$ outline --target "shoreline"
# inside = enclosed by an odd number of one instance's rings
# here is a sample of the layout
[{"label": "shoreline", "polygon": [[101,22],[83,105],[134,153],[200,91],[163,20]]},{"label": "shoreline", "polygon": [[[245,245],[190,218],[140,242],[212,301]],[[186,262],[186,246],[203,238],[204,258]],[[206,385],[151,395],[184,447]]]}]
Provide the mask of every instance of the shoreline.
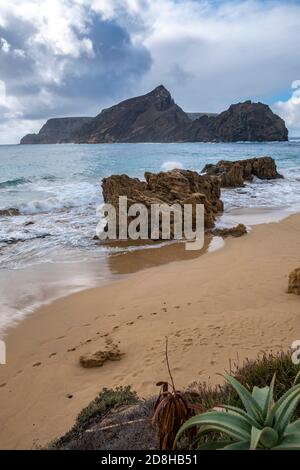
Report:
[{"label": "shoreline", "polygon": [[[82,291],[60,299],[38,309],[16,327],[9,330],[6,338],[8,364],[0,367],[1,423],[0,448],[30,448],[36,445],[43,445],[67,431],[72,425],[78,412],[94,398],[102,388],[131,384],[136,391],[143,396],[157,393],[155,383],[168,377],[164,362],[164,337],[169,336],[170,360],[177,388],[185,387],[195,380],[207,381],[215,385],[221,380],[216,374],[228,369],[230,360],[242,362],[246,357],[253,358],[261,351],[288,349],[296,338],[300,327],[299,298],[286,294],[288,273],[300,264],[300,213],[279,222],[254,226],[249,234],[239,239],[227,239],[223,249],[190,260],[178,261],[140,271],[102,287]],[[83,369],[78,362],[80,355],[103,349],[108,340],[117,345],[125,356],[118,362],[108,362],[100,369]]]},{"label": "shoreline", "polygon": [[[157,266],[163,266],[178,261],[183,261],[194,258],[222,249],[226,242],[222,238],[206,234],[204,247],[198,252],[189,252],[183,249],[184,242],[166,242],[150,245],[133,245],[133,249],[127,250],[125,246],[111,245],[120,248],[119,252],[96,255],[94,261],[90,258],[76,259],[79,254],[74,253],[75,261],[48,261],[26,265],[15,269],[3,268],[0,272],[0,340],[5,338],[7,331],[16,327],[30,315],[39,309],[59,299],[93,288],[98,288],[124,278],[133,273]],[[231,227],[243,222],[251,232],[253,226],[274,223],[278,223],[293,215],[300,213],[300,205],[299,208],[284,207],[248,208],[234,208],[225,212],[217,218],[217,226]],[[63,251],[60,257],[64,258]],[[123,258],[129,260],[124,262]]]}]

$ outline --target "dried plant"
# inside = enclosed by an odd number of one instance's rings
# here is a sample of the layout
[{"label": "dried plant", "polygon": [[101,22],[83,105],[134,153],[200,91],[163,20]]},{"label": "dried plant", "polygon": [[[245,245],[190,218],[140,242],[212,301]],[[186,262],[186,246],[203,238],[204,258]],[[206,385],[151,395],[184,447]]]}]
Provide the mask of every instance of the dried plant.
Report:
[{"label": "dried plant", "polygon": [[168,355],[168,338],[166,338],[166,348],[165,352],[168,371],[170,377],[171,383],[165,382],[158,382],[157,386],[161,387],[154,409],[154,414],[152,420],[153,426],[157,425],[159,433],[160,447],[161,450],[172,450],[176,436],[176,435],[180,428],[187,419],[194,415],[193,407],[194,406],[188,403],[183,393],[175,389],[173,377],[171,373]]}]

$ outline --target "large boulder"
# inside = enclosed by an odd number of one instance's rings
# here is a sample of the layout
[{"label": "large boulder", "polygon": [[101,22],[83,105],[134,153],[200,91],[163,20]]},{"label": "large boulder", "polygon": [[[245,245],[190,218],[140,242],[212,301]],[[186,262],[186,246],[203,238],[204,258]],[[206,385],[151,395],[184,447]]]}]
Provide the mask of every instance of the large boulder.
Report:
[{"label": "large boulder", "polygon": [[300,268],[298,268],[296,269],[290,273],[289,278],[288,294],[289,293],[299,295],[300,295]]},{"label": "large boulder", "polygon": [[[178,204],[182,207],[185,204],[191,204],[193,208],[193,216],[195,213],[195,208],[196,204],[204,204],[204,220],[206,228],[212,228],[217,214],[223,212],[223,204],[220,198],[221,195],[219,179],[213,176],[204,176],[193,171],[177,169],[167,172],[153,173],[145,172],[145,182],[135,178],[131,178],[126,175],[113,175],[107,178],[102,181],[102,186],[104,201],[113,205],[116,209],[118,222],[119,196],[127,196],[128,207],[135,203],[143,204],[148,210],[148,219],[150,223],[151,213],[150,209],[152,204],[166,204],[170,205]],[[172,224],[173,220],[171,217],[171,237],[172,239],[173,229]],[[133,219],[128,216],[128,224]]]},{"label": "large boulder", "polygon": [[202,172],[208,175],[213,175],[219,177],[221,183],[221,187],[242,187],[245,181],[251,182],[254,177],[264,180],[279,179],[284,177],[278,173],[275,161],[270,157],[259,157],[250,159],[234,161],[221,160],[216,164],[208,164],[203,168]]}]

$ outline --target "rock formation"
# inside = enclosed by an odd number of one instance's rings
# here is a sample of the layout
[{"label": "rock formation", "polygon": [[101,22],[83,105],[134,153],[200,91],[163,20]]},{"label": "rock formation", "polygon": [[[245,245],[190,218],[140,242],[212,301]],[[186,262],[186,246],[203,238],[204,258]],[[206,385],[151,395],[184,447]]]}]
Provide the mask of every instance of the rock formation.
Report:
[{"label": "rock formation", "polygon": [[284,141],[288,139],[288,132],[282,119],[273,113],[269,107],[261,103],[254,103],[250,101],[233,105],[227,110],[218,115],[207,113],[186,113],[175,103],[168,90],[161,85],[145,95],[129,99],[109,108],[104,110],[94,118],[71,118],[51,119],[44,125],[38,134],[30,134],[21,139],[21,144],[48,143],[62,143],[66,142],[81,143],[148,142],[225,142],[248,141]]},{"label": "rock formation", "polygon": [[215,164],[209,164],[204,167],[202,171],[208,175],[218,176],[221,182],[221,187],[240,187],[244,186],[244,182],[247,181],[251,182],[253,180],[254,176],[260,179],[265,179],[267,180],[283,178],[284,177],[277,172],[276,164],[273,158],[269,157],[259,157],[261,158],[256,158],[234,161],[228,161],[222,160]]},{"label": "rock formation", "polygon": [[159,86],[151,92],[145,95],[127,100],[108,109],[103,110],[91,123],[84,126],[80,131],[76,137],[75,142],[82,143],[93,143],[104,142],[108,143],[119,142],[169,142],[174,141],[179,128],[184,127],[190,123],[190,119],[182,109],[175,103],[170,94],[163,86]]},{"label": "rock formation", "polygon": [[296,269],[290,273],[289,278],[288,294],[289,293],[299,295],[300,295],[300,268],[298,268]]},{"label": "rock formation", "polygon": [[238,224],[237,226],[229,228],[217,228],[212,231],[213,236],[219,236],[225,238],[229,236],[236,237],[234,238],[240,237],[246,234],[247,234],[247,229],[245,225],[243,224]]},{"label": "rock formation", "polygon": [[92,121],[94,118],[84,117],[72,117],[68,118],[57,118],[49,119],[46,123],[41,129],[38,134],[29,134],[22,138],[20,144],[46,144],[67,143],[73,141],[73,135],[84,125]]},{"label": "rock formation", "polygon": [[103,351],[100,350],[93,353],[90,353],[80,356],[79,361],[80,365],[85,368],[89,368],[102,367],[106,361],[120,361],[123,355],[119,349],[117,345],[112,345],[111,347]]},{"label": "rock formation", "polygon": [[9,208],[7,209],[0,209],[0,217],[3,216],[16,216],[20,215],[20,213],[19,209],[13,208]]},{"label": "rock formation", "polygon": [[252,103],[250,100],[245,102],[232,105],[227,110],[216,116],[204,115],[194,121],[183,131],[182,140],[186,141],[203,142],[228,142],[251,141],[284,141],[288,140],[288,131],[283,120],[278,116],[266,105],[262,103]]},{"label": "rock formation", "polygon": [[[114,175],[104,179],[102,183],[103,194],[105,203],[110,203],[116,208],[117,216],[117,222],[119,218],[119,196],[127,196],[128,200],[128,207],[135,203],[139,203],[145,205],[148,210],[149,231],[151,226],[150,222],[151,218],[151,214],[150,210],[151,204],[167,204],[170,206],[178,203],[181,207],[185,204],[191,204],[193,208],[193,216],[195,213],[195,204],[204,204],[204,216],[205,228],[213,228],[216,215],[223,211],[223,204],[220,198],[220,184],[219,179],[213,176],[204,176],[200,175],[196,172],[178,169],[167,172],[162,172],[157,174],[151,173],[145,173],[145,182],[135,178],[131,178],[126,175]],[[171,238],[173,233],[173,223],[174,221],[171,217]],[[128,224],[133,218],[128,217]]]}]

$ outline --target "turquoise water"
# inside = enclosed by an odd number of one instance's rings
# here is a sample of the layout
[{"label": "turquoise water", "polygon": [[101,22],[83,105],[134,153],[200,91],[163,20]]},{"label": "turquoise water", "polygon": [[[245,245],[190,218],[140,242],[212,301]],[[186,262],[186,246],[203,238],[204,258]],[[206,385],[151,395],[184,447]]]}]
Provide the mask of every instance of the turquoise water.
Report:
[{"label": "turquoise water", "polygon": [[176,166],[194,170],[201,171],[205,164],[223,159],[233,160],[266,155],[272,156],[276,160],[279,171],[284,174],[285,180],[263,182],[258,180],[242,189],[223,191],[226,214],[237,208],[257,208],[298,210],[300,206],[300,145],[299,140],[286,143],[255,144],[247,143],[225,144],[125,144],[103,145],[71,145],[0,146],[0,209],[15,208],[20,210],[21,215],[14,217],[0,217],[0,268],[18,268],[47,261],[69,261],[93,258],[98,255],[102,256],[105,248],[98,246],[93,239],[97,222],[96,208],[102,201],[100,182],[103,177],[121,173],[142,178],[145,171],[158,171]]}]

